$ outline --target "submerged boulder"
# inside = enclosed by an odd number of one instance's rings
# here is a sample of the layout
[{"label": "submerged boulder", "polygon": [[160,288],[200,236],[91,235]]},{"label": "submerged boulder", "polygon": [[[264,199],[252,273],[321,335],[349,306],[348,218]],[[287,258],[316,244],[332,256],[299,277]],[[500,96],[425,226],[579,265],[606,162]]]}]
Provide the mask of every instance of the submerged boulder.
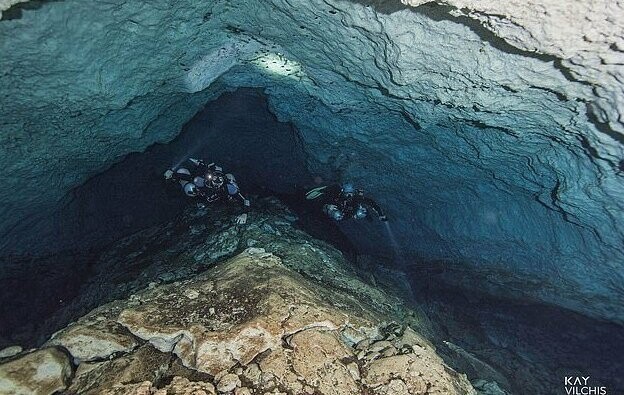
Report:
[{"label": "submerged boulder", "polygon": [[116,353],[122,353],[130,351],[136,347],[137,343],[122,326],[114,322],[96,319],[95,322],[87,322],[77,325],[73,325],[55,335],[47,344],[61,346],[68,350],[77,361],[86,362],[105,359]]},{"label": "submerged boulder", "polygon": [[10,395],[27,395],[34,394],[38,395],[51,394],[56,392],[65,390],[68,386],[73,372],[73,368],[68,356],[66,353],[56,348],[43,348],[17,357],[14,359],[0,363],[0,393]]},{"label": "submerged boulder", "polygon": [[[111,317],[130,332],[145,345],[123,356],[99,363],[84,370],[79,366],[72,388],[83,393],[82,383],[93,383],[92,375],[98,377],[97,391],[115,391],[113,384],[130,385],[136,393],[147,389],[147,384],[132,384],[139,378],[154,385],[169,374],[170,366],[175,360],[190,371],[204,373],[208,384],[183,381],[185,386],[212,385],[220,393],[230,393],[243,386],[253,394],[279,389],[289,393],[301,393],[307,387],[320,394],[358,394],[369,390],[376,394],[392,393],[393,389],[402,384],[410,394],[422,394],[428,388],[440,388],[446,394],[473,394],[473,390],[466,378],[450,369],[435,353],[432,347],[423,348],[416,343],[411,329],[400,329],[406,336],[393,336],[394,343],[384,339],[384,331],[392,317],[356,297],[351,289],[335,289],[305,277],[284,265],[279,257],[256,248],[252,248],[191,279],[149,288],[136,294],[130,301],[116,301],[97,310],[97,314]],[[145,365],[147,344],[153,355],[164,355],[137,371],[135,367]],[[354,338],[370,345],[357,350]],[[160,372],[160,376],[150,377],[140,371]],[[96,334],[110,327],[102,321],[102,328],[95,329]],[[357,359],[360,353],[371,355],[369,359]],[[177,378],[175,384],[179,387],[184,379]],[[189,290],[193,290],[193,298],[188,298]],[[379,353],[390,348],[391,353]],[[106,379],[103,374],[117,380]],[[379,347],[381,342],[389,347]]]}]

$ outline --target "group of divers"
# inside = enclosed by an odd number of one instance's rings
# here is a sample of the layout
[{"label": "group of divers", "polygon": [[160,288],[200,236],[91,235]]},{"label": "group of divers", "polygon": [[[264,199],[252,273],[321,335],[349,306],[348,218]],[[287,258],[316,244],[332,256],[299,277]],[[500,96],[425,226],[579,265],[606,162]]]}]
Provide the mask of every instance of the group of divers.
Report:
[{"label": "group of divers", "polygon": [[[198,199],[198,205],[204,208],[206,204],[212,204],[218,202],[237,202],[246,208],[250,207],[250,201],[243,196],[233,174],[224,172],[223,168],[213,163],[208,163],[199,159],[190,158],[187,166],[182,166],[166,170],[164,174],[165,179],[180,186],[184,194],[192,198]],[[322,208],[322,212],[335,222],[350,219],[360,220],[367,217],[372,210],[382,222],[389,221],[379,205],[372,199],[364,195],[363,191],[354,187],[351,183],[345,182],[314,188],[306,193],[306,199],[317,203]],[[238,216],[236,220],[237,224],[245,224],[248,216],[244,213]]]}]

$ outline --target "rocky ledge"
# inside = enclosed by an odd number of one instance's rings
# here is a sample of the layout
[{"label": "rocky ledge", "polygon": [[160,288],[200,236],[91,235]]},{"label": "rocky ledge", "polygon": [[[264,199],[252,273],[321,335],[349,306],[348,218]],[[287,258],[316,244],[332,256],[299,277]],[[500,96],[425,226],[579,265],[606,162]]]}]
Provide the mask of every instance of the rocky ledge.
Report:
[{"label": "rocky ledge", "polygon": [[[0,392],[10,394],[47,394],[57,392],[75,394],[389,394],[477,394],[467,378],[446,365],[423,334],[427,331],[426,320],[394,296],[361,280],[338,251],[292,227],[293,216],[274,216],[275,202],[265,202],[267,210],[252,213],[248,225],[236,227],[205,212],[190,212],[174,225],[161,226],[134,236],[111,247],[120,251],[107,257],[108,263],[117,262],[122,250],[127,258],[126,266],[110,267],[92,280],[91,288],[107,274],[131,269],[134,261],[146,259],[127,247],[143,237],[156,238],[160,232],[186,240],[186,250],[196,255],[195,261],[182,254],[168,254],[166,269],[174,272],[165,280],[151,281],[135,292],[96,308],[59,331],[39,348],[23,352],[18,348],[9,349],[0,361]],[[229,254],[216,253],[227,245]],[[192,264],[201,269],[194,272],[188,268]],[[119,287],[126,289],[136,278]],[[226,230],[230,236],[225,238],[219,230]]]}]

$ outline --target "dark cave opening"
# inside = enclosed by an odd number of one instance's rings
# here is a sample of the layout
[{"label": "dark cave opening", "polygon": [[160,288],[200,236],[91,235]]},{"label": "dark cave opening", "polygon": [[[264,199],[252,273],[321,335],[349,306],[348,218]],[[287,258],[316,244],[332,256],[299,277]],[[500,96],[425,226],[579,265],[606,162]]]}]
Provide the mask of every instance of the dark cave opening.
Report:
[{"label": "dark cave opening", "polygon": [[3,257],[6,263],[0,266],[0,324],[0,345],[40,343],[54,330],[87,311],[74,312],[50,329],[45,322],[46,318],[65,308],[74,297],[78,296],[80,287],[91,275],[100,255],[113,242],[146,228],[175,219],[187,207],[196,202],[184,195],[178,186],[164,181],[163,174],[165,170],[192,157],[214,162],[235,175],[243,193],[253,199],[257,197],[276,196],[300,216],[296,225],[315,237],[334,245],[353,261],[357,256],[356,248],[334,223],[309,207],[303,198],[305,188],[313,183],[313,177],[308,173],[303,145],[293,125],[281,122],[270,112],[266,96],[258,89],[240,89],[223,95],[208,104],[188,122],[174,140],[166,144],[155,144],[144,152],[131,154],[69,193],[58,211],[53,214],[45,235],[50,253]]},{"label": "dark cave opening", "polygon": [[267,100],[259,90],[242,89],[231,93],[225,93],[209,104],[192,118],[174,140],[166,144],[157,144],[141,153],[134,153],[73,191],[67,202],[59,213],[55,231],[70,248],[99,246],[148,226],[174,218],[190,201],[179,189],[165,182],[163,176],[164,170],[177,165],[188,166],[187,158],[201,158],[221,165],[226,172],[231,172],[235,175],[243,193],[263,196],[277,193],[291,194],[304,183],[309,182],[302,143],[298,139],[298,134],[292,125],[279,122],[269,110]]}]

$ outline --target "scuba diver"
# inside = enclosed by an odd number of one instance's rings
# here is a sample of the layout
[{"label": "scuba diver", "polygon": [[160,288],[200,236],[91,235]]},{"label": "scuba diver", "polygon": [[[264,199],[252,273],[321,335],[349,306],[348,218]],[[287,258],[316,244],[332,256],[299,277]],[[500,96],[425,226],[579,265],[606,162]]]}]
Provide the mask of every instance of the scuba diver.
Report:
[{"label": "scuba diver", "polygon": [[389,221],[378,204],[373,200],[365,196],[362,190],[356,190],[351,183],[345,183],[341,185],[337,184],[315,188],[306,193],[306,200],[320,201],[323,205],[323,211],[327,216],[336,221],[350,218],[357,219],[362,219],[368,216],[369,210],[374,211],[380,220],[384,222]]},{"label": "scuba diver", "polygon": [[[245,207],[250,207],[250,202],[241,193],[234,176],[229,173],[224,173],[222,168],[213,163],[207,164],[202,160],[190,158],[189,160],[195,167],[192,171],[185,167],[179,167],[175,169],[168,169],[164,174],[165,179],[179,183],[184,193],[190,197],[196,197],[208,203],[212,203],[223,200],[228,201],[238,201]],[[247,214],[241,214],[236,221],[239,224],[245,224],[247,219]],[[198,203],[198,206],[205,207],[203,203]]]}]

